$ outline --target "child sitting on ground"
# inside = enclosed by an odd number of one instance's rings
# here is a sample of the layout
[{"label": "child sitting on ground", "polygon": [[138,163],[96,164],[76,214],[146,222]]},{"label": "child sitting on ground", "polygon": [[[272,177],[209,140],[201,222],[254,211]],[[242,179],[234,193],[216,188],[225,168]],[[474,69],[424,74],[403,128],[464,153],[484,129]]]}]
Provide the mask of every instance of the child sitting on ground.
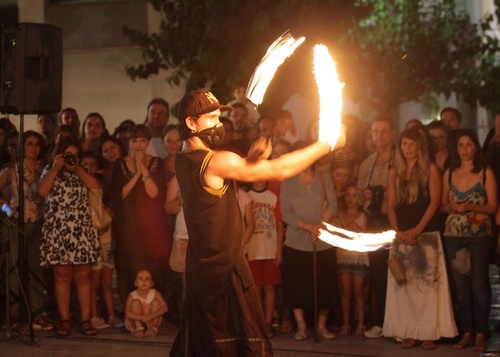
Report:
[{"label": "child sitting on ground", "polygon": [[150,271],[143,269],[137,272],[135,283],[136,289],[129,294],[126,305],[126,315],[125,326],[134,336],[139,338],[148,337],[156,337],[161,323],[162,317],[168,310],[167,304],[159,292],[152,288],[154,283]]}]

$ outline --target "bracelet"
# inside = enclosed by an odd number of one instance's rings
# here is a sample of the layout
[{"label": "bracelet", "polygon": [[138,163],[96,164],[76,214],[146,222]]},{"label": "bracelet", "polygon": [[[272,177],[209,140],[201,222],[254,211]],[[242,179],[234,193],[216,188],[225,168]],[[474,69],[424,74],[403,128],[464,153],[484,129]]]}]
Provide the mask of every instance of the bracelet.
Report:
[{"label": "bracelet", "polygon": [[142,180],[145,181],[151,178],[151,175],[146,175],[148,176],[142,176]]}]

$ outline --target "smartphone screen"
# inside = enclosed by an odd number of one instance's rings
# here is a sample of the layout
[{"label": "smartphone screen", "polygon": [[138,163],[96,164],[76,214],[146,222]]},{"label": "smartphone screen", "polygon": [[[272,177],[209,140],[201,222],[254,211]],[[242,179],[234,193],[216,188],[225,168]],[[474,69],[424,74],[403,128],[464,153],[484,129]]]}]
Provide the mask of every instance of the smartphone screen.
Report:
[{"label": "smartphone screen", "polygon": [[8,216],[9,217],[11,217],[12,216],[14,212],[13,212],[12,208],[11,208],[5,203],[3,203],[2,206],[2,212]]}]

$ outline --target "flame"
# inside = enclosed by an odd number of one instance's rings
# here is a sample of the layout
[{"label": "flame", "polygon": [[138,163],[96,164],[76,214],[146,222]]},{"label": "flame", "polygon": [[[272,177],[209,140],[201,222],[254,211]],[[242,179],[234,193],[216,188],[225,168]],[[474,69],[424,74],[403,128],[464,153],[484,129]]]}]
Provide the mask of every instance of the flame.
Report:
[{"label": "flame", "polygon": [[281,36],[268,48],[267,52],[254,71],[247,87],[246,95],[248,99],[256,105],[261,104],[267,88],[279,66],[294,52],[296,48],[304,42],[305,38],[294,39],[288,30]]},{"label": "flame", "polygon": [[342,91],[344,84],[339,82],[335,63],[330,55],[326,46],[322,45],[315,45],[314,50],[314,73],[318,89],[320,113],[319,116],[319,141],[326,142],[333,148],[337,141],[341,131]]},{"label": "flame", "polygon": [[390,247],[395,237],[395,231],[391,230],[380,233],[363,233],[353,232],[336,227],[326,223],[325,222],[326,230],[322,229],[320,231],[319,239],[331,245],[352,251],[365,252],[374,251],[380,249],[386,249]]},{"label": "flame", "polygon": [[[344,84],[339,82],[335,63],[330,55],[326,46],[322,45],[314,45],[314,73],[318,89],[320,106],[319,123],[319,140],[327,143],[334,148],[341,131],[342,91]],[[305,38],[294,39],[291,34],[287,31],[270,46],[267,52],[254,71],[247,87],[246,95],[254,104],[258,105],[262,103],[263,97],[270,82],[279,66],[304,42]],[[353,251],[365,252],[386,248],[391,245],[395,235],[395,231],[389,231],[374,234],[353,232],[342,229],[325,223],[326,230],[321,229],[319,239],[331,245]]]}]

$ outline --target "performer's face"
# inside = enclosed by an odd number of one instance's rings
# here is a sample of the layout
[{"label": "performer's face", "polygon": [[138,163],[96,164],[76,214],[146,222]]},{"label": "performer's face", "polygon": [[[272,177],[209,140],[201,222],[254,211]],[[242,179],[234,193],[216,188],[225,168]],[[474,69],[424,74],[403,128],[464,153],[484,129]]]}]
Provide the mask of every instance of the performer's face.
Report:
[{"label": "performer's face", "polygon": [[221,112],[218,108],[217,110],[204,114],[203,114],[199,117],[197,121],[192,121],[193,128],[196,132],[200,132],[205,129],[213,127],[219,123],[219,118],[221,114]]}]

